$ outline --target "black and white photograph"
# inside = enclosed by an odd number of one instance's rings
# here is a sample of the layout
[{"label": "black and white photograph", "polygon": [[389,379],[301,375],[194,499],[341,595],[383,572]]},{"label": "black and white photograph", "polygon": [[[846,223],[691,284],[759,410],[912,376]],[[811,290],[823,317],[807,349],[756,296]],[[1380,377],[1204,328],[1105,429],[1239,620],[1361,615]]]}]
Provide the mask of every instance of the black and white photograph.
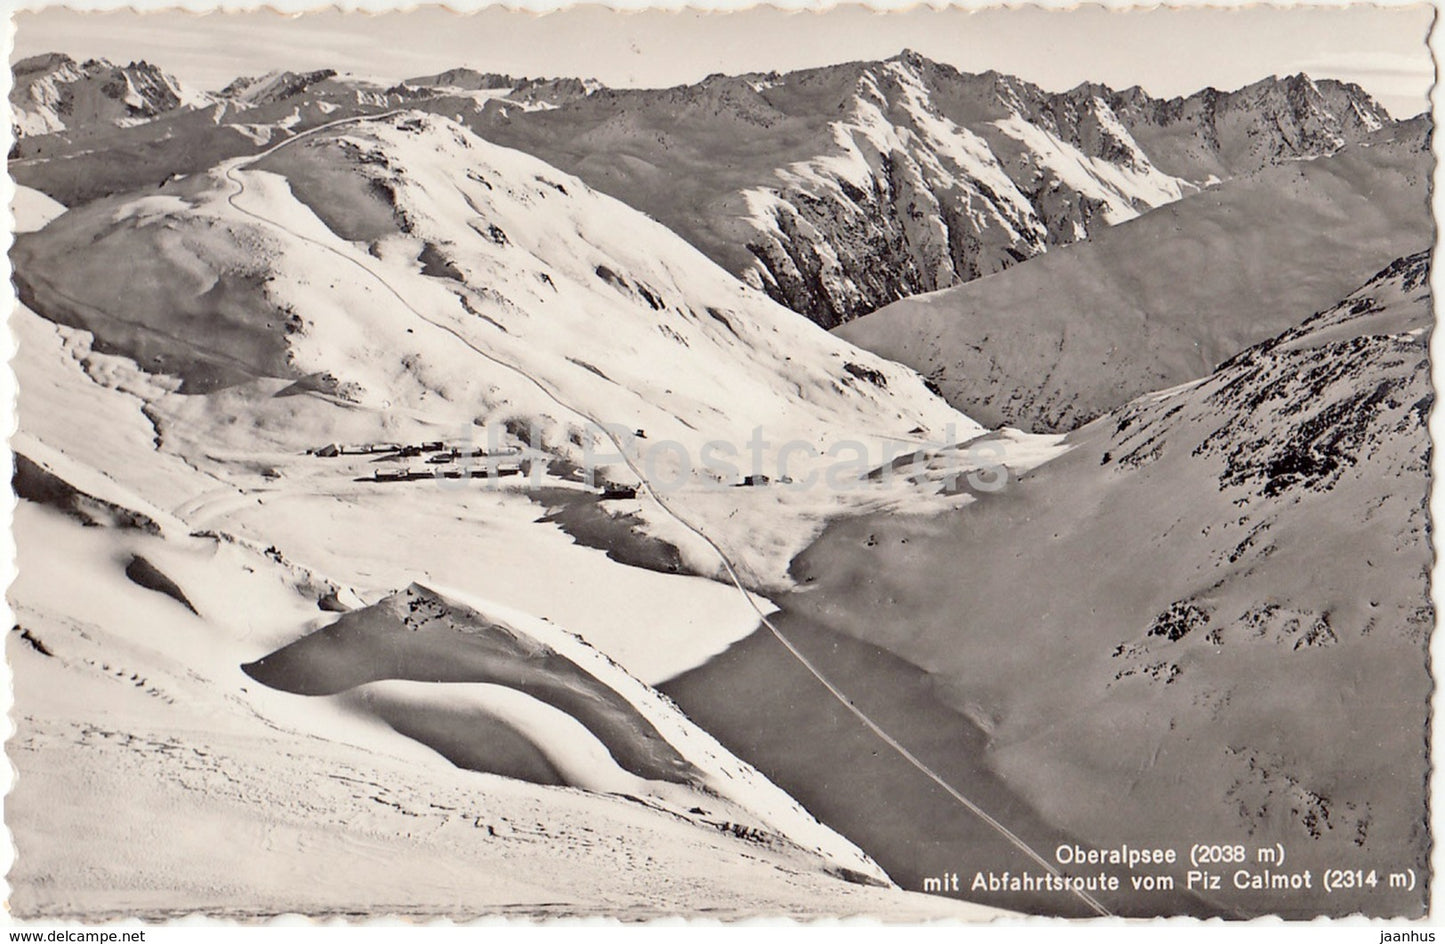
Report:
[{"label": "black and white photograph", "polygon": [[8,160],[13,568],[8,571],[7,922],[40,928],[191,919],[257,925],[285,915],[318,921],[837,920],[980,926],[1021,919],[1369,919],[1364,944],[1433,918],[1431,437],[1433,4],[1207,7],[957,6],[612,10],[604,7],[272,11],[11,9]]}]

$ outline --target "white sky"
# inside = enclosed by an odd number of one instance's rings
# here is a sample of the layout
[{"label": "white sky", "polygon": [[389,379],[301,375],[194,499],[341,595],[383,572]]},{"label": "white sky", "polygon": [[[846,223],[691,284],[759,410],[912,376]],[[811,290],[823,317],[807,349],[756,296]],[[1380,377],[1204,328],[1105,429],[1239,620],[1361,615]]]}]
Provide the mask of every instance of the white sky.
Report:
[{"label": "white sky", "polygon": [[117,60],[147,59],[201,88],[217,89],[239,74],[326,67],[392,80],[462,65],[509,74],[595,77],[612,86],[667,86],[692,82],[712,72],[780,71],[852,60],[885,58],[906,47],[969,72],[997,69],[1059,91],[1089,79],[1120,88],[1138,84],[1159,97],[1187,94],[1205,86],[1233,89],[1267,75],[1300,72],[1357,81],[1399,117],[1424,111],[1434,69],[1426,43],[1434,12],[1431,5],[1357,5],[1343,8],[1160,9],[1122,12],[1093,7],[1072,11],[923,9],[878,13],[851,6],[818,13],[761,8],[743,13],[648,12],[618,13],[594,5],[542,15],[491,8],[463,17],[432,6],[409,13],[284,15],[266,12],[197,16],[183,13],[79,13],[60,8],[16,15],[14,58],[52,51]]}]

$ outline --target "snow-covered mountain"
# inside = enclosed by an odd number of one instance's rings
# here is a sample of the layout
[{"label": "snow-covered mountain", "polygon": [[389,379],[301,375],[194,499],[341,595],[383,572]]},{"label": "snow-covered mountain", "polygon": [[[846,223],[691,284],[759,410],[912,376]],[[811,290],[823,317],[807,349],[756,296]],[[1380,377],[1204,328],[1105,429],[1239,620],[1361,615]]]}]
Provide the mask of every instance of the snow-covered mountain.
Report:
[{"label": "snow-covered mountain", "polygon": [[272,104],[299,95],[317,83],[337,76],[335,70],[326,69],[300,73],[283,70],[274,71],[260,76],[239,77],[217,93],[217,97],[249,105]]},{"label": "snow-covered mountain", "polygon": [[953,405],[986,423],[1007,423],[1038,431],[1071,429],[1136,396],[1201,376],[1221,361],[1293,323],[1300,313],[1327,305],[1389,260],[1428,240],[1434,228],[1427,201],[1431,161],[1428,124],[1420,120],[1392,124],[1330,156],[1273,166],[1229,181],[999,275],[896,303],[839,328],[838,333],[861,346],[914,367],[937,384]]},{"label": "snow-covered mountain", "polygon": [[1157,171],[1101,102],[1064,134],[968,76],[908,52],[885,62],[849,64],[780,75],[713,76],[694,86],[660,91],[606,90],[562,106],[555,113],[478,117],[483,135],[538,154],[667,223],[723,264],[822,325],[832,325],[902,296],[977,278],[1192,191],[1193,185]]},{"label": "snow-covered mountain", "polygon": [[175,110],[200,108],[210,102],[210,96],[191,89],[156,66],[140,61],[121,66],[100,58],[78,62],[64,54],[48,54],[21,60],[12,65],[13,86],[10,95],[11,123],[17,137],[48,134],[76,127],[138,124]]},{"label": "snow-covered mountain", "polygon": [[[511,78],[461,69],[397,83],[323,69],[304,72],[279,70],[257,76],[241,76],[218,91],[201,96],[200,107],[171,109],[149,118],[120,121],[72,121],[62,128],[36,128],[32,133],[18,127],[10,168],[18,180],[71,206],[101,197],[162,183],[174,175],[200,173],[229,158],[255,154],[275,144],[329,122],[411,106],[453,118],[489,107],[501,113],[552,108],[556,102],[585,96],[599,86],[590,80]],[[37,59],[65,59],[57,55]]]},{"label": "snow-covered mountain", "polygon": [[1100,231],[1221,179],[1280,161],[1327,154],[1388,122],[1390,117],[1357,86],[1300,77],[1268,79],[1235,93],[1202,92],[1188,100],[1154,100],[1136,88],[1119,94],[1095,84],[1053,94],[1023,80],[994,72],[970,75],[908,51],[886,61],[854,63],[784,74],[711,77],[696,85],[661,91],[608,90],[561,106],[557,113],[482,115],[482,135],[534,153],[660,219],[725,266],[821,324],[834,326],[899,298],[969,281]]},{"label": "snow-covered mountain", "polygon": [[[156,192],[113,198],[78,207],[16,245],[17,276],[39,311],[94,332],[104,343],[203,392],[267,378],[297,379],[329,374],[328,391],[367,407],[417,405],[434,397],[470,422],[512,405],[539,401],[528,380],[492,369],[479,377],[466,365],[480,356],[468,346],[518,364],[597,414],[685,442],[723,431],[743,437],[757,424],[815,441],[822,429],[899,435],[966,422],[927,390],[916,374],[849,346],[732,279],[663,227],[533,158],[486,143],[447,119],[405,111],[392,117],[331,128],[245,164],[167,185]],[[146,272],[118,297],[107,274],[138,265]],[[558,421],[577,427],[581,420],[547,405]]]},{"label": "snow-covered mountain", "polygon": [[82,141],[44,135],[20,142],[16,178],[69,205],[163,181],[168,173],[197,173],[225,158],[248,154],[333,118],[407,105],[462,122],[486,139],[533,154],[663,222],[719,264],[819,324],[831,327],[899,299],[984,277],[1238,174],[1285,161],[1325,155],[1392,122],[1387,113],[1356,85],[1301,76],[1266,79],[1235,92],[1203,91],[1187,98],[1160,101],[1135,88],[1119,92],[1091,83],[1058,94],[996,71],[970,75],[908,51],[885,61],[850,63],[783,74],[719,75],[672,89],[608,89],[589,79],[525,79],[460,67],[390,85],[337,76],[329,70],[238,79],[219,94],[215,110]]},{"label": "snow-covered mountain", "polygon": [[[933,690],[988,731],[987,764],[1049,821],[1090,843],[1168,844],[1199,835],[1231,836],[1261,847],[1282,842],[1295,870],[1385,856],[1422,874],[1427,867],[1427,723],[1432,685],[1426,654],[1434,617],[1429,596],[1430,331],[1433,324],[1427,251],[1396,260],[1338,303],[1275,337],[1241,352],[1206,377],[1136,399],[1068,436],[1069,453],[1023,476],[1003,494],[965,507],[944,521],[877,516],[840,524],[795,564],[807,590],[778,601],[783,608],[887,649],[932,675]],[[1364,891],[1329,900],[1318,889],[1298,895],[1220,893],[1220,904],[1250,914],[1420,914],[1421,893]]]},{"label": "snow-covered mountain", "polygon": [[1209,87],[1189,96],[1163,100],[1152,98],[1136,87],[1116,93],[1103,86],[1086,85],[1069,93],[1072,98],[1083,94],[1103,98],[1157,165],[1190,180],[1226,179],[1285,161],[1327,154],[1393,123],[1387,111],[1357,84],[1329,79],[1315,80],[1300,72],[1286,77],[1272,76],[1229,93]]}]

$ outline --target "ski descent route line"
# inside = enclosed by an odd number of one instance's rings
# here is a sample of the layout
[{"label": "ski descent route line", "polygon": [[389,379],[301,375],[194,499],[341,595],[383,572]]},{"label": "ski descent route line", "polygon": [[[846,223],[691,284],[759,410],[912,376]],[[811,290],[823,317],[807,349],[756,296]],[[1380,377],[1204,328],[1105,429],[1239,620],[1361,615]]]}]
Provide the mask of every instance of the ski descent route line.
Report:
[{"label": "ski descent route line", "polygon": [[[669,517],[709,546],[717,556],[733,585],[780,644],[855,718],[917,770],[1056,879],[1064,877],[1057,867],[934,771],[862,711],[831,681],[770,621],[741,580],[738,571],[721,546],[699,528],[677,513],[653,486],[610,428],[583,410],[562,400],[548,385],[521,368],[491,354],[450,326],[418,311],[382,275],[363,262],[320,241],[288,229],[285,225],[240,206],[235,200],[245,192],[245,182],[236,175],[239,170],[309,136],[350,123],[385,120],[412,109],[398,109],[373,115],[355,116],[323,124],[296,135],[257,154],[230,162],[222,173],[237,189],[226,197],[227,203],[241,213],[337,256],[369,274],[416,317],[451,336],[488,361],[523,378],[564,411],[575,414],[602,431],[653,502]],[[1085,889],[1070,886],[1071,891],[1101,917],[1110,917],[1114,914]]]}]

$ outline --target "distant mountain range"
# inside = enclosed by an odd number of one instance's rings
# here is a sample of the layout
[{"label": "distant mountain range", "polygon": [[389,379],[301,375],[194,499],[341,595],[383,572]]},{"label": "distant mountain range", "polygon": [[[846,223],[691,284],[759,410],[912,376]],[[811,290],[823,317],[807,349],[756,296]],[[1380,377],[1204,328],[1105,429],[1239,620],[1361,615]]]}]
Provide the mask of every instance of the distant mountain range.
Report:
[{"label": "distant mountain range", "polygon": [[989,275],[1229,178],[1289,160],[1327,155],[1392,123],[1391,115],[1356,84],[1298,76],[1268,78],[1231,93],[1208,88],[1186,98],[1155,99],[1136,87],[1120,91],[1091,83],[1057,94],[1000,72],[968,74],[908,51],[885,61],[850,63],[795,72],[710,77],[692,85],[660,90],[609,89],[587,79],[530,79],[457,68],[387,86],[326,70],[238,79],[216,93],[196,92],[144,61],[123,67],[54,54],[23,60],[14,67],[15,178],[69,205],[204,169],[225,158],[250,153],[328,120],[405,105],[456,119],[491,141],[529,152],[658,219],[735,274],[826,328],[843,323],[893,301]]}]

